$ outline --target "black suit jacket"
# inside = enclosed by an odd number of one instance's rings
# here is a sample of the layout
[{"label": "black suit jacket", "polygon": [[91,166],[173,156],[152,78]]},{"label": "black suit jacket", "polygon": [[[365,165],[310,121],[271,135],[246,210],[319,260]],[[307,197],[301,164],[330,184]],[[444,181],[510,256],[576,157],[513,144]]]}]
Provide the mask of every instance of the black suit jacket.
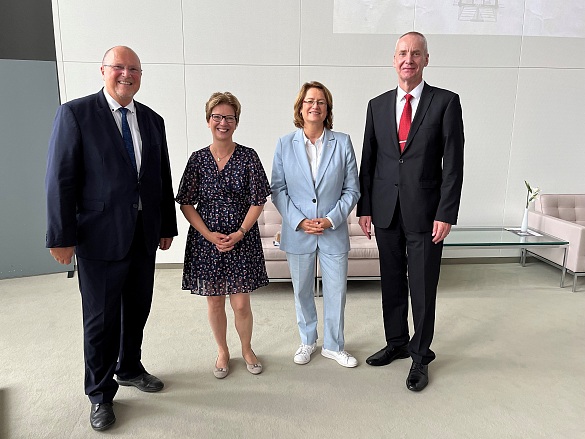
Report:
[{"label": "black suit jacket", "polygon": [[430,86],[425,83],[404,150],[401,155],[398,142],[396,122],[396,89],[387,92],[371,100],[368,105],[360,172],[360,186],[361,196],[357,210],[357,216],[372,216],[373,225],[384,228],[389,226],[398,200],[406,229],[416,232],[427,232],[432,230],[434,220],[456,225],[463,179],[463,156],[464,138],[462,112],[458,95],[450,91]]},{"label": "black suit jacket", "polygon": [[76,246],[76,253],[83,258],[101,260],[119,260],[127,254],[133,238],[138,212],[139,197],[142,203],[142,214],[146,247],[150,255],[155,252],[161,237],[169,238],[177,235],[175,207],[165,130],[163,119],[150,108],[135,101],[138,122],[142,143],[142,163],[138,177],[125,149],[123,140],[104,95],[101,91],[95,94],[68,102],[58,108],[49,145],[46,181],[48,224],[46,243],[47,248]]}]

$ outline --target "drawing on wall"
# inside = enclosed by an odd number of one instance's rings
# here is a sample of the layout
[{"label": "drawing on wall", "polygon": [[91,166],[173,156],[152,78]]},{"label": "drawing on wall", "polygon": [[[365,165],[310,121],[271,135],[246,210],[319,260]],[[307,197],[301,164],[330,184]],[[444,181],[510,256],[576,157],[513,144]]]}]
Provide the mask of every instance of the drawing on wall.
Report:
[{"label": "drawing on wall", "polygon": [[497,21],[498,0],[454,0],[457,2],[459,9],[458,18],[460,21],[464,21],[485,22],[483,21],[493,22]]},{"label": "drawing on wall", "polygon": [[516,0],[334,0],[333,33],[398,34],[414,29],[430,34],[491,35],[513,35],[585,38],[585,2],[581,0],[566,0],[553,2],[549,0],[526,0],[521,2]]}]

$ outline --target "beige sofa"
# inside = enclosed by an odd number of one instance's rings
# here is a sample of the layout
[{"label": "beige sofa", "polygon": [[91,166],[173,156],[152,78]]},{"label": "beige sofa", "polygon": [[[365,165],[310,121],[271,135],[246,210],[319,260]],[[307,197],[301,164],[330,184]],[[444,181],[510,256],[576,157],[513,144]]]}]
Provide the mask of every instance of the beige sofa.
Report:
[{"label": "beige sofa", "polygon": [[[567,270],[573,277],[572,291],[576,291],[577,278],[585,275],[585,194],[541,194],[535,201],[533,210],[529,211],[528,218],[528,224],[529,228],[551,235],[569,242],[566,264]],[[562,266],[564,249],[548,249],[534,248],[529,251],[545,261],[557,266]]]},{"label": "beige sofa", "polygon": [[[364,236],[359,225],[354,209],[348,219],[351,249],[349,253],[348,274],[348,279],[378,279],[380,275],[378,249],[373,235],[370,241]],[[270,200],[265,205],[263,211],[258,220],[268,275],[270,279],[278,281],[291,279],[285,253],[279,247],[274,245],[275,235],[280,231],[282,220],[280,214]],[[319,286],[318,281],[321,275],[318,263],[315,275],[317,291]]]},{"label": "beige sofa", "polygon": [[275,237],[278,232],[280,232],[282,224],[282,218],[272,202],[268,200],[257,222],[258,222],[268,276],[271,281],[291,280],[291,276],[289,270],[285,252],[281,251],[279,247],[274,245]]},{"label": "beige sofa", "polygon": [[[359,224],[355,208],[348,218],[348,225],[350,240],[350,251],[348,255],[348,279],[362,280],[375,279],[379,279],[380,275],[378,247],[376,243],[374,230],[372,226],[372,238],[368,239],[363,233]],[[321,273],[319,265],[317,263],[317,279],[321,280]]]}]

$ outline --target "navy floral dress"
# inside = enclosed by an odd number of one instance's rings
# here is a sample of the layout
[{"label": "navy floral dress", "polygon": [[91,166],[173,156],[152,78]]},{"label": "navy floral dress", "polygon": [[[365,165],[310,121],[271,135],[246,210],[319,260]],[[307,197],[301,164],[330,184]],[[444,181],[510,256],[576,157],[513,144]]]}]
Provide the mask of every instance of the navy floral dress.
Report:
[{"label": "navy floral dress", "polygon": [[[189,159],[181,181],[176,200],[180,205],[193,205],[210,231],[231,234],[239,229],[251,205],[263,205],[271,191],[267,177],[257,153],[251,148],[237,144],[235,150],[223,169],[219,172],[209,146],[194,152]],[[220,252],[193,227],[189,227],[185,252],[182,288],[196,294],[207,296],[247,293],[268,284],[268,280],[258,226],[256,222],[252,227],[230,252]]]}]

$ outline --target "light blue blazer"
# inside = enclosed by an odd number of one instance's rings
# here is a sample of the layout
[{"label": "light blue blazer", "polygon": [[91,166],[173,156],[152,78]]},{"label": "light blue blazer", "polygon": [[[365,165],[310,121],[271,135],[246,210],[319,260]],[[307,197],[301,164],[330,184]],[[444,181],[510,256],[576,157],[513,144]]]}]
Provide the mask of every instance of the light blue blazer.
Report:
[{"label": "light blue blazer", "polygon": [[[347,222],[347,218],[360,197],[358,175],[355,156],[350,136],[346,134],[325,129],[322,153],[315,183],[313,180],[304,142],[303,130],[299,129],[280,138],[277,144],[273,162],[271,179],[272,201],[283,218],[280,248],[286,252],[296,254],[309,254],[319,249],[328,254],[340,254],[348,252],[350,248]],[[321,235],[308,235],[297,226],[304,219],[324,218],[329,216],[336,228],[329,228]]]}]

